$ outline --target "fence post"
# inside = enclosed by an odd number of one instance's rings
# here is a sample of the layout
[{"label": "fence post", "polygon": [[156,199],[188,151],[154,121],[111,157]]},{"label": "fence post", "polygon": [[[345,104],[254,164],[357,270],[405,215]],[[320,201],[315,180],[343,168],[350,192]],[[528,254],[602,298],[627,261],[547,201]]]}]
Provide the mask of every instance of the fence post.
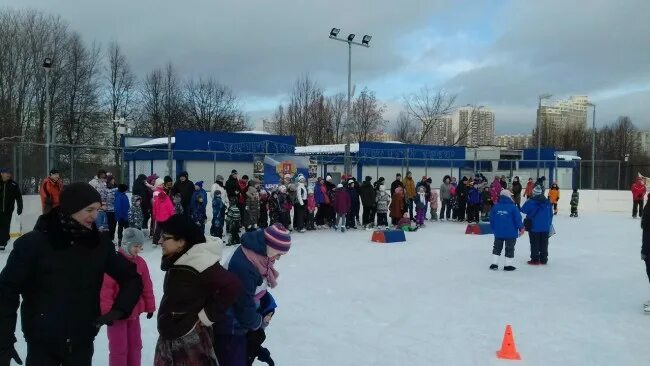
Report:
[{"label": "fence post", "polygon": [[618,164],[618,173],[617,178],[618,176],[617,183],[617,190],[620,190],[621,188],[621,162],[619,159]]},{"label": "fence post", "polygon": [[216,152],[214,152],[213,157],[213,183],[216,179]]}]

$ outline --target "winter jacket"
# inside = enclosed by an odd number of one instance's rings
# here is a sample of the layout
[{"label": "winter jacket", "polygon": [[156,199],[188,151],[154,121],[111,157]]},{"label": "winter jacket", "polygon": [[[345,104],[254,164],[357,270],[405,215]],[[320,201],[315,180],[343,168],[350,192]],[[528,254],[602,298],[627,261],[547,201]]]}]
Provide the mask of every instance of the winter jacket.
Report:
[{"label": "winter jacket", "polygon": [[130,315],[142,292],[142,282],[135,265],[116,252],[110,240],[103,239],[95,228],[83,236],[74,236],[63,230],[60,215],[60,208],[55,208],[47,214],[40,216],[33,230],[17,239],[0,276],[0,350],[9,347],[17,340],[14,336],[18,308],[20,303],[22,331],[27,342],[64,344],[67,340],[67,349],[73,351],[78,346],[84,347],[92,343],[98,332],[95,322],[100,315],[100,294],[104,273],[108,274],[121,286],[111,308],[121,313],[125,319]]},{"label": "winter jacket", "polygon": [[193,192],[190,203],[190,215],[193,221],[200,224],[205,222],[207,219],[207,192],[202,188]]},{"label": "winter jacket", "polygon": [[376,192],[372,184],[368,181],[364,181],[360,188],[360,192],[361,202],[364,207],[371,207],[375,206],[376,202]]},{"label": "winter jacket", "polygon": [[453,185],[444,183],[440,186],[440,199],[442,200],[446,200],[450,199],[452,195],[451,190]]},{"label": "winter jacket", "polygon": [[558,203],[558,202],[560,198],[560,191],[558,187],[556,186],[555,186],[551,188],[548,193],[548,197],[551,203],[555,204]]},{"label": "winter jacket", "polygon": [[22,195],[18,185],[14,180],[2,181],[0,177],[0,214],[9,215],[14,211],[15,204],[17,207],[17,214],[21,216],[23,209],[23,204]]},{"label": "winter jacket", "polygon": [[153,214],[155,221],[159,222],[163,222],[169,219],[175,212],[174,205],[172,201],[163,188],[158,188],[156,191],[157,195],[154,199],[153,206]]},{"label": "winter jacket", "polygon": [[118,191],[115,195],[115,201],[114,205],[115,211],[115,216],[116,220],[121,221],[128,221],[129,217],[129,209],[130,207],[129,200],[126,194]]},{"label": "winter jacket", "polygon": [[643,200],[646,193],[646,187],[642,182],[641,180],[637,180],[632,186],[631,189],[633,196],[633,200],[637,201],[642,200]]},{"label": "winter jacket", "polygon": [[416,193],[416,189],[414,180],[410,177],[407,176],[404,180],[404,188],[406,192],[406,198],[410,200],[411,200],[415,199]]},{"label": "winter jacket", "polygon": [[329,203],[332,204],[333,204],[334,196],[336,187],[333,183],[325,181],[326,192],[329,199]]},{"label": "winter jacket", "polygon": [[492,192],[493,196],[493,200],[495,195],[497,196],[495,200],[494,199],[495,205],[498,200],[498,196],[499,196],[501,191],[504,189],[502,185],[500,180],[496,180],[496,179],[492,182],[491,187]]},{"label": "winter jacket", "polygon": [[401,218],[405,211],[405,199],[403,193],[395,193],[391,198],[391,202],[389,207],[390,213],[390,218]]},{"label": "winter jacket", "polygon": [[543,196],[535,196],[528,200],[527,200],[521,208],[521,212],[525,213],[527,218],[532,219],[532,226],[531,231],[544,233],[550,231],[553,217],[553,210],[550,201]]},{"label": "winter jacket", "polygon": [[44,179],[39,190],[43,212],[45,212],[55,207],[59,206],[60,202],[60,195],[63,188],[63,183],[61,179],[55,181],[48,177]]},{"label": "winter jacket", "polygon": [[249,331],[259,329],[262,325],[262,315],[257,311],[259,304],[255,298],[258,288],[266,282],[257,269],[248,259],[244,253],[242,247],[250,250],[260,255],[267,256],[267,248],[263,229],[245,233],[241,238],[241,247],[237,248],[233,254],[227,266],[228,272],[234,275],[241,283],[243,289],[232,306],[228,309],[227,316],[219,323],[214,325],[215,333],[220,334],[229,334],[244,335]]},{"label": "winter jacket", "polygon": [[314,190],[314,196],[316,204],[319,205],[329,203],[329,198],[327,195],[327,191],[326,186],[321,184],[318,181],[315,185]]},{"label": "winter jacket", "polygon": [[650,205],[645,205],[643,214],[641,218],[642,238],[642,243],[641,254],[644,254],[646,256],[646,260],[650,260]]},{"label": "winter jacket", "polygon": [[237,197],[239,193],[239,181],[235,177],[231,175],[226,182],[225,187],[227,195],[227,196],[230,200],[231,197]]},{"label": "winter jacket", "polygon": [[[139,229],[143,227],[144,223],[144,219],[142,209],[140,205],[135,205],[135,198],[139,197],[133,194],[132,199],[132,203],[128,213],[128,217],[129,227],[137,228]],[[143,201],[141,198],[141,202]]]},{"label": "winter jacket", "polygon": [[270,223],[275,223],[279,221],[280,211],[280,205],[278,200],[277,193],[273,193],[270,197],[268,202]]},{"label": "winter jacket", "polygon": [[512,186],[512,192],[514,196],[521,196],[522,190],[523,188],[520,182],[518,181],[513,181]]},{"label": "winter jacket", "polygon": [[213,214],[212,222],[218,226],[223,227],[224,223],[224,210],[225,206],[222,197],[217,197],[213,192],[212,207],[212,216]]},{"label": "winter jacket", "polygon": [[456,190],[456,195],[459,202],[467,202],[467,196],[468,190],[467,183],[467,179],[468,178],[464,177],[463,178],[458,186]]},{"label": "winter jacket", "polygon": [[486,190],[488,191],[484,190],[481,194],[481,200],[483,205],[491,205],[493,204],[492,197],[492,193],[490,189]]},{"label": "winter jacket", "polygon": [[391,195],[392,197],[395,193],[396,188],[400,187],[403,188],[404,188],[402,181],[396,179],[396,180],[392,182],[391,187],[391,191],[390,189]]},{"label": "winter jacket", "polygon": [[96,175],[92,180],[88,182],[98,193],[102,194],[102,190],[106,189],[106,183],[100,179],[99,179]]},{"label": "winter jacket", "polygon": [[260,203],[259,194],[254,186],[249,186],[245,196],[247,196],[246,203],[246,209],[251,216],[251,220],[256,224],[259,217],[260,211]]},{"label": "winter jacket", "polygon": [[383,191],[379,191],[377,194],[376,199],[376,208],[378,213],[387,213],[389,209],[389,206],[391,199],[387,192]]},{"label": "winter jacket", "polygon": [[526,188],[524,194],[527,198],[532,196],[532,194],[534,187],[534,183],[531,181],[529,181],[526,186]]},{"label": "winter jacket", "polygon": [[354,188],[348,188],[347,191],[350,197],[351,205],[351,209],[355,211],[356,213],[360,207],[361,203],[359,194],[356,188],[352,187]]},{"label": "winter jacket", "polygon": [[228,197],[226,189],[221,185],[218,183],[214,183],[211,188],[211,193],[214,198],[214,194],[217,190],[221,192],[221,197],[222,203],[226,205],[226,209],[228,206],[228,201],[226,198]]},{"label": "winter jacket", "polygon": [[245,205],[246,198],[246,194],[248,190],[248,182],[244,181],[245,180],[241,180],[238,182],[239,188],[238,203],[241,205]]},{"label": "winter jacket", "polygon": [[493,231],[495,238],[500,239],[516,239],[519,235],[519,230],[523,228],[523,224],[521,214],[513,200],[509,197],[501,196],[497,204],[491,209],[490,216],[490,225]]},{"label": "winter jacket", "polygon": [[118,192],[118,188],[114,187],[111,188],[107,187],[101,191],[100,194],[102,201],[105,205],[105,211],[110,212],[114,212],[115,210],[115,197]]},{"label": "winter jacket", "polygon": [[420,209],[425,210],[427,205],[427,202],[426,195],[423,191],[423,193],[417,193],[415,197],[415,201],[416,209]]},{"label": "winter jacket", "polygon": [[183,208],[185,212],[191,212],[192,199],[195,191],[194,183],[188,179],[183,182],[182,183],[179,178],[175,183],[171,191],[171,197],[178,193],[181,195],[181,201]]},{"label": "winter jacket", "polygon": [[438,209],[439,197],[438,193],[435,191],[433,192],[431,192],[430,199],[430,206],[432,210],[436,210]]},{"label": "winter jacket", "polygon": [[500,179],[500,184],[502,188],[503,189],[507,189],[508,186],[507,181],[502,179],[501,181]]},{"label": "winter jacket", "polygon": [[152,191],[146,184],[146,176],[142,174],[137,177],[137,178],[133,184],[132,190],[132,194],[141,197],[142,201],[141,202],[141,208],[143,211],[147,211],[151,210],[152,202],[151,204],[152,195]]},{"label": "winter jacket", "polygon": [[579,192],[575,191],[577,192],[573,192],[571,197],[570,204],[571,207],[577,207],[579,203]]},{"label": "winter jacket", "polygon": [[239,223],[241,220],[241,213],[237,205],[231,205],[227,212],[226,216],[226,220],[229,224],[232,223]]},{"label": "winter jacket", "polygon": [[[121,248],[117,252],[131,262],[135,264],[137,272],[141,277],[143,288],[141,296],[130,314],[129,319],[137,319],[141,313],[153,313],[156,309],[156,304],[154,295],[153,286],[148,267],[144,259],[138,255],[134,257],[129,255]],[[108,313],[112,308],[115,300],[119,292],[119,284],[110,276],[105,273],[100,294],[100,305],[102,315]]]},{"label": "winter jacket", "polygon": [[306,203],[308,194],[304,184],[300,182],[297,184],[296,193],[296,203],[300,206],[304,206]]},{"label": "winter jacket", "polygon": [[242,292],[242,284],[234,275],[223,268],[219,263],[224,246],[222,241],[217,238],[209,238],[205,243],[195,244],[184,254],[177,259],[165,273],[163,288],[163,293],[158,314],[158,330],[161,338],[169,340],[179,338],[190,332],[199,321],[206,326],[224,321],[226,311],[236,300]]},{"label": "winter jacket", "polygon": [[280,211],[281,212],[289,212],[292,210],[293,206],[292,202],[291,202],[288,194],[286,193],[278,192],[277,194],[277,198]]},{"label": "winter jacket", "polygon": [[351,198],[349,193],[346,188],[338,188],[335,190],[334,201],[334,208],[337,214],[342,214],[340,215],[346,214],[351,211],[352,205]]},{"label": "winter jacket", "polygon": [[477,189],[473,187],[469,189],[468,194],[468,203],[472,205],[477,205],[481,203],[481,195],[478,189]]}]

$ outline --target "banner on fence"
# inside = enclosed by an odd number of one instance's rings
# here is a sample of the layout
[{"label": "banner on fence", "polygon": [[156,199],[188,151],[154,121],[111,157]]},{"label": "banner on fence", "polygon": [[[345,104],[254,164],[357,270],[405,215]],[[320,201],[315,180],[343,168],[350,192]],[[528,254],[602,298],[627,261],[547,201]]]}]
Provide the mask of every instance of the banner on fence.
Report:
[{"label": "banner on fence", "polygon": [[263,184],[266,189],[273,189],[283,182],[285,175],[290,175],[292,182],[301,173],[305,178],[309,178],[310,172],[310,158],[305,156],[283,155],[266,155],[264,158],[264,169]]}]

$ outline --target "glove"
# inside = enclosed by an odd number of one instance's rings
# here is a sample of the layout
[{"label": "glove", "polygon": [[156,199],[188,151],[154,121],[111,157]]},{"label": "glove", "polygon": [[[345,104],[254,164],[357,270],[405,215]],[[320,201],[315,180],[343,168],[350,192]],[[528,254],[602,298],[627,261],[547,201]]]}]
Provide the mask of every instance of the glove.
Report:
[{"label": "glove", "polygon": [[22,214],[23,210],[23,209],[21,208],[17,210],[17,215],[21,216],[20,215]]},{"label": "glove", "polygon": [[11,361],[12,360],[19,365],[22,365],[23,363],[14,346],[13,345],[8,348],[2,351],[0,351],[0,365],[9,365]]},{"label": "glove", "polygon": [[154,315],[154,313],[152,312],[148,313],[147,314],[147,319],[151,319]]},{"label": "glove", "polygon": [[101,328],[101,326],[106,325],[110,326],[113,325],[113,322],[122,318],[124,314],[121,311],[117,310],[112,310],[105,314],[106,315],[101,316],[96,320],[95,324],[97,328]]},{"label": "glove", "polygon": [[641,253],[641,259],[645,261],[647,257],[646,254]]}]

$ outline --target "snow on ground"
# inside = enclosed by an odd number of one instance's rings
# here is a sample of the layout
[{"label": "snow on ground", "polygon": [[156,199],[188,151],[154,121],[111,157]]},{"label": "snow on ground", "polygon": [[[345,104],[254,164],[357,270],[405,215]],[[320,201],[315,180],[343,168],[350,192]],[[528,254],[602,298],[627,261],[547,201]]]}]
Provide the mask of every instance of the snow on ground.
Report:
[{"label": "snow on ground", "polygon": [[[554,223],[558,234],[551,238],[549,264],[545,267],[526,266],[529,252],[527,235],[516,243],[516,272],[490,271],[492,236],[470,236],[464,234],[465,225],[450,222],[430,223],[418,232],[407,234],[407,243],[378,245],[369,241],[371,232],[358,230],[345,233],[322,231],[293,235],[294,244],[289,254],[278,263],[279,285],[273,292],[280,306],[268,331],[267,345],[278,365],[504,365],[513,361],[497,361],[495,351],[500,347],[505,325],[512,324],[518,349],[523,359],[515,365],[648,365],[647,342],[650,337],[650,317],[642,314],[642,303],[650,299],[650,290],[640,257],[640,236],[639,220],[630,219],[628,192],[605,193],[583,192],[581,200],[584,207],[578,219],[568,218],[568,200],[561,201],[561,212]],[[155,321],[142,317],[144,366],[152,363],[157,334]],[[160,252],[147,245],[144,255],[152,272],[158,302],[161,296],[163,273],[159,270]],[[103,328],[95,341],[94,365],[108,365],[107,336]],[[19,353],[24,357],[26,348],[22,338],[18,344]],[[0,266],[4,266],[7,254],[0,256]]]}]

